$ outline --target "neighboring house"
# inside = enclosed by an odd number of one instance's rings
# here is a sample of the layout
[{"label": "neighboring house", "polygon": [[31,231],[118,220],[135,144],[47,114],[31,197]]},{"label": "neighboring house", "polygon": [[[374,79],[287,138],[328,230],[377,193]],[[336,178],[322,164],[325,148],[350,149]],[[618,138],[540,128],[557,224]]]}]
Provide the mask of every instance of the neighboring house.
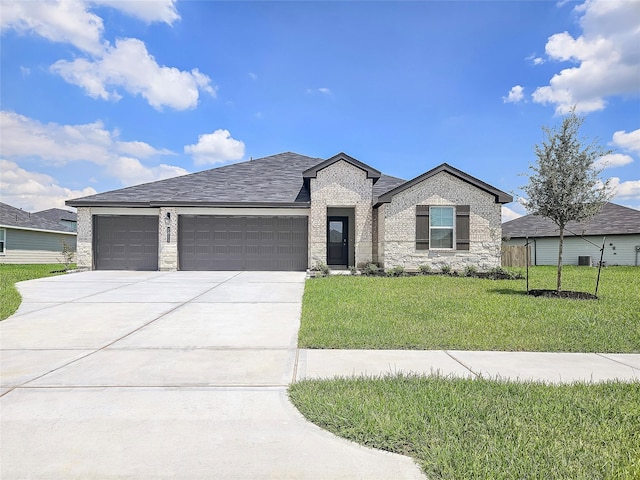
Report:
[{"label": "neighboring house", "polygon": [[[640,265],[640,211],[611,203],[606,203],[600,213],[588,222],[570,222],[566,227],[563,245],[563,265],[578,265],[581,256],[583,261],[595,265],[600,261],[600,250],[604,241],[605,245],[603,261],[606,265]],[[531,253],[531,263],[535,265],[556,265],[558,260],[559,236],[557,225],[547,218],[534,215],[528,215],[504,223],[502,227],[505,246],[525,245],[527,236],[529,238]]]},{"label": "neighboring house", "polygon": [[73,212],[63,209],[55,208],[44,210],[45,211],[36,212],[35,215],[48,220],[55,221],[59,223],[63,226],[70,230],[75,231],[77,230],[77,214]]},{"label": "neighboring house", "polygon": [[33,264],[60,263],[63,259],[62,251],[64,244],[68,245],[73,251],[76,247],[76,232],[65,226],[56,220],[50,220],[35,213],[30,213],[0,202],[0,263],[23,264]]},{"label": "neighboring house", "polygon": [[471,264],[483,270],[500,265],[501,227],[501,204],[513,201],[511,196],[444,163],[409,182],[389,176],[343,153],[326,160],[290,153],[285,153],[187,175],[67,201],[67,205],[78,207],[78,266],[93,269],[178,270],[305,270],[323,262],[334,268],[344,268],[374,261],[388,268],[401,265],[410,270],[426,264],[436,267],[446,263],[456,270]]}]

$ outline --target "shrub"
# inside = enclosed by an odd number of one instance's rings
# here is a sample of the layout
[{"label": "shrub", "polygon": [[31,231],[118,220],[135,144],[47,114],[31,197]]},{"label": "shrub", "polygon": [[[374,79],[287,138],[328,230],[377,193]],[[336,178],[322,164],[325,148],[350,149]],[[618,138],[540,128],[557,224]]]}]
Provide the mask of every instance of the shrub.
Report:
[{"label": "shrub", "polygon": [[386,271],[386,275],[390,277],[397,277],[404,276],[404,267],[400,265],[398,265]]},{"label": "shrub", "polygon": [[330,270],[328,266],[323,262],[317,262],[313,268],[310,270],[317,272],[322,276],[326,276],[329,274]]},{"label": "shrub", "polygon": [[350,266],[349,269],[351,275],[357,275],[358,271],[358,269],[354,266]]},{"label": "shrub", "polygon": [[445,263],[446,264],[442,264],[440,268],[442,274],[448,275],[451,274],[452,270],[451,266]]},{"label": "shrub", "polygon": [[420,274],[423,275],[427,275],[431,273],[432,273],[432,269],[430,265],[424,264],[423,264],[418,267],[418,269]]},{"label": "shrub", "polygon": [[475,276],[476,275],[478,270],[476,269],[478,268],[473,265],[466,265],[464,271],[464,276],[469,277]]},{"label": "shrub", "polygon": [[494,267],[488,271],[488,275],[495,279],[512,279],[512,280],[524,278],[522,274],[518,272],[511,272],[501,267]]},{"label": "shrub", "polygon": [[367,276],[371,276],[376,275],[379,273],[380,269],[375,263],[371,262],[370,262],[366,264],[362,270],[362,274]]}]

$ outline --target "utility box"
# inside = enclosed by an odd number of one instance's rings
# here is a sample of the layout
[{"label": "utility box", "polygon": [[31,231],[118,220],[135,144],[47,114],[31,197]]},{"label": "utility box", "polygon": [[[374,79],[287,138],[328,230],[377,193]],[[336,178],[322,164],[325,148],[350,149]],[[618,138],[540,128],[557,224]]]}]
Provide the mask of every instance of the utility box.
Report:
[{"label": "utility box", "polygon": [[578,265],[581,266],[592,266],[592,257],[590,256],[578,256]]}]

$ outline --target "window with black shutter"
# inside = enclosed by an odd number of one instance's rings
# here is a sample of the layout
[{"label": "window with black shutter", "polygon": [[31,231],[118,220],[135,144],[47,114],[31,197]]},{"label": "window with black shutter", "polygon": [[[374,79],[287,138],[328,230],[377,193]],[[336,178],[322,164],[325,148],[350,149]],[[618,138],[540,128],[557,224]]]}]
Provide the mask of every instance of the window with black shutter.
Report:
[{"label": "window with black shutter", "polygon": [[470,232],[469,221],[470,205],[443,206],[416,205],[416,250],[442,249],[469,250],[470,242]]},{"label": "window with black shutter", "polygon": [[425,205],[416,205],[416,250],[429,250],[429,206]]},{"label": "window with black shutter", "polygon": [[469,220],[470,210],[470,205],[458,205],[456,208],[456,229],[455,233],[456,245],[456,250],[469,250],[470,242],[470,224]]}]

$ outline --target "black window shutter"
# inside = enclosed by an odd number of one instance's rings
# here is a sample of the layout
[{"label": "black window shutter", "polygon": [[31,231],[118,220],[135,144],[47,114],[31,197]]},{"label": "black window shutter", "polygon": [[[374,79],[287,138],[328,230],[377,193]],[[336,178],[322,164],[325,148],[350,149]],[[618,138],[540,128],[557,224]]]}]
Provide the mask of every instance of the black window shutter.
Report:
[{"label": "black window shutter", "polygon": [[470,244],[470,223],[469,219],[470,213],[470,205],[458,205],[456,208],[456,250],[469,250]]},{"label": "black window shutter", "polygon": [[416,205],[416,250],[429,250],[429,206],[425,205]]}]

